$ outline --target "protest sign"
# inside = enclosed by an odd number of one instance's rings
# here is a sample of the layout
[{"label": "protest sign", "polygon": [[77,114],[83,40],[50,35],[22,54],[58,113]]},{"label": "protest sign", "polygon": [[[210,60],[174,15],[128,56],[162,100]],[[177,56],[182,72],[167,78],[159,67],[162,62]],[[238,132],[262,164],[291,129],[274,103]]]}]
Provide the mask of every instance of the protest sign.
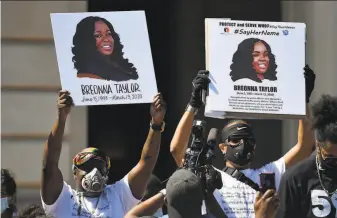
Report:
[{"label": "protest sign", "polygon": [[250,21],[243,21],[211,19],[205,19],[206,40],[205,44],[206,52],[206,69],[210,71],[210,76],[211,82],[206,106],[205,115],[218,118],[233,117],[258,118],[271,118],[275,119],[290,118],[302,118],[306,114],[304,69],[305,63],[305,24],[301,23],[268,22]]},{"label": "protest sign", "polygon": [[62,87],[70,92],[75,105],[98,105],[117,104],[148,103],[152,102],[152,98],[157,92],[157,88],[145,15],[145,11],[128,11],[126,12],[104,12],[82,13],[55,13],[51,14],[51,20],[56,52]]}]

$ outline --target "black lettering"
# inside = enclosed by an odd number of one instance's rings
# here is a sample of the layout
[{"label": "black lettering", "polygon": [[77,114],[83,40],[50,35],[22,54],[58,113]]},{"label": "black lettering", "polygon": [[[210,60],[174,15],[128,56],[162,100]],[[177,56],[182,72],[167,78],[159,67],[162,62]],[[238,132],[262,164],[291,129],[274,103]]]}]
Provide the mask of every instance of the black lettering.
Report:
[{"label": "black lettering", "polygon": [[256,27],[256,24],[250,23],[246,23],[245,26],[248,27]]},{"label": "black lettering", "polygon": [[110,85],[81,85],[82,94],[85,95],[96,95],[109,94],[113,94],[113,93],[112,89]]},{"label": "black lettering", "polygon": [[236,25],[236,23],[224,22],[219,22],[219,26],[228,26],[235,27]]},{"label": "black lettering", "polygon": [[234,91],[258,91],[258,87],[256,86],[250,86],[238,85],[234,85]]},{"label": "black lettering", "polygon": [[258,24],[258,27],[263,28],[268,28],[269,26],[269,24]]},{"label": "black lettering", "polygon": [[115,89],[118,94],[129,93],[141,92],[139,85],[140,84],[134,83],[130,83],[132,84],[125,83],[127,84],[113,84],[115,85]]},{"label": "black lettering", "polygon": [[268,87],[260,86],[259,89],[260,92],[271,92],[276,93],[277,91],[277,87]]}]

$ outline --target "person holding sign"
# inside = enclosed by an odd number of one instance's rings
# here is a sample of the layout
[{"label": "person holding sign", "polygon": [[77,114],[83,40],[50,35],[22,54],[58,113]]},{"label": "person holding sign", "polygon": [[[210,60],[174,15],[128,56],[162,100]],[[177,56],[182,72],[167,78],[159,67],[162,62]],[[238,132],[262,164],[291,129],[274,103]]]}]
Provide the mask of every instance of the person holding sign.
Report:
[{"label": "person holding sign", "polygon": [[165,124],[164,119],[166,111],[166,105],[160,93],[155,96],[150,111],[152,118],[149,133],[142,152],[141,158],[138,163],[124,178],[112,185],[106,185],[107,178],[110,167],[110,159],[101,151],[95,148],[87,148],[76,155],[73,161],[73,171],[76,182],[76,190],[73,190],[63,179],[62,173],[58,167],[59,160],[62,147],[62,140],[66,121],[71,109],[72,103],[72,99],[69,92],[65,91],[60,91],[57,102],[58,110],[58,117],[55,122],[44,149],[43,160],[41,194],[42,202],[44,208],[47,214],[57,218],[80,217],[121,218],[133,207],[138,203],[144,194],[147,186],[148,181],[156,163],[158,154],[160,149],[161,133],[164,129]]},{"label": "person holding sign", "polygon": [[[226,167],[224,170],[217,170],[222,174],[223,188],[214,192],[215,197],[223,209],[228,218],[243,217],[255,217],[254,210],[254,204],[256,192],[260,190],[259,179],[260,174],[265,173],[273,173],[274,189],[278,188],[280,180],[286,169],[303,160],[311,154],[314,143],[314,136],[309,119],[304,119],[299,121],[298,138],[298,143],[293,148],[277,161],[268,164],[258,169],[249,168],[254,157],[254,153],[256,148],[256,141],[252,131],[252,127],[246,122],[242,120],[235,120],[227,124],[223,129],[221,135],[222,140],[219,146],[225,157]],[[207,88],[209,81],[208,76],[199,73],[193,81],[193,89],[190,101],[183,116],[180,121],[170,145],[171,152],[178,166],[181,166],[184,155],[188,142],[195,115],[202,106],[201,92]],[[306,97],[307,104],[314,88],[315,74],[309,67],[305,67]],[[307,114],[310,114],[308,109]]]},{"label": "person holding sign", "polygon": [[276,218],[300,217],[315,218],[321,217],[328,218],[333,218],[337,217],[337,97],[332,97],[328,95],[323,95],[318,102],[313,105],[312,109],[313,119],[312,123],[316,134],[316,151],[307,159],[285,173],[280,184],[279,193],[281,200],[279,209]]},{"label": "person holding sign", "polygon": [[90,16],[81,20],[77,25],[75,34],[73,38],[73,45],[72,49],[74,66],[77,70],[77,77],[82,78],[91,78],[116,81],[126,81],[131,79],[135,80],[138,79],[138,74],[137,70],[129,60],[123,57],[123,46],[119,36],[115,31],[111,23],[102,17]]},{"label": "person holding sign", "polygon": [[230,74],[232,81],[236,81],[242,79],[249,79],[259,83],[262,83],[264,79],[272,81],[277,81],[276,73],[277,74],[276,70],[277,66],[274,54],[272,53],[270,45],[265,41],[261,39],[255,38],[249,38],[244,40],[239,44],[236,52],[234,53],[231,66],[231,70]]}]

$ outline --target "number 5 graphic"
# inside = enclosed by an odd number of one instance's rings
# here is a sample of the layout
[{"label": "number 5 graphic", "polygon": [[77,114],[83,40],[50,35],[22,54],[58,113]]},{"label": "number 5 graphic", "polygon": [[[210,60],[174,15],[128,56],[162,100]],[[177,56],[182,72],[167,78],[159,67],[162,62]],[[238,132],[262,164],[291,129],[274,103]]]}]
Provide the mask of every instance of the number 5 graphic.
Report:
[{"label": "number 5 graphic", "polygon": [[[321,190],[312,190],[311,193],[311,199],[313,208],[312,210],[313,214],[317,217],[324,217],[328,216],[331,212],[332,210],[330,202],[328,201],[329,197],[327,193],[325,191]],[[336,218],[337,216],[337,212],[335,216]]]}]

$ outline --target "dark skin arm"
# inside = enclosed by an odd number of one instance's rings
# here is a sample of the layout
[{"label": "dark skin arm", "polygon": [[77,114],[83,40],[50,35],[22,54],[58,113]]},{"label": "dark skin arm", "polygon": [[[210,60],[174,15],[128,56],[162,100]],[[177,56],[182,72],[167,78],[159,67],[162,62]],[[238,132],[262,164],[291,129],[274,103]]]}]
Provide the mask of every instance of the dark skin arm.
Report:
[{"label": "dark skin arm", "polygon": [[[158,154],[159,154],[161,139],[161,131],[155,131],[150,128],[149,133],[143,148],[142,152],[141,157],[138,163],[128,174],[128,180],[131,191],[134,197],[138,199],[142,198],[146,190],[148,181],[157,161]],[[152,118],[152,123],[156,124],[161,126],[163,122],[166,111],[166,104],[163,99],[159,92],[154,98],[152,105],[150,110]]]},{"label": "dark skin arm", "polygon": [[125,216],[124,218],[135,218],[143,216],[149,216],[153,214],[160,208],[164,205],[165,201],[165,198],[163,194],[159,193],[157,194],[145,201],[139,204],[128,212]]},{"label": "dark skin arm", "polygon": [[58,116],[52,128],[52,130],[45,144],[43,155],[42,171],[41,186],[41,192],[42,198],[45,204],[50,205],[56,202],[62,190],[63,186],[63,177],[61,172],[58,166],[60,155],[62,147],[62,143],[64,132],[66,120],[71,108],[72,100],[67,91],[60,91],[59,96],[57,101],[58,111]]}]

